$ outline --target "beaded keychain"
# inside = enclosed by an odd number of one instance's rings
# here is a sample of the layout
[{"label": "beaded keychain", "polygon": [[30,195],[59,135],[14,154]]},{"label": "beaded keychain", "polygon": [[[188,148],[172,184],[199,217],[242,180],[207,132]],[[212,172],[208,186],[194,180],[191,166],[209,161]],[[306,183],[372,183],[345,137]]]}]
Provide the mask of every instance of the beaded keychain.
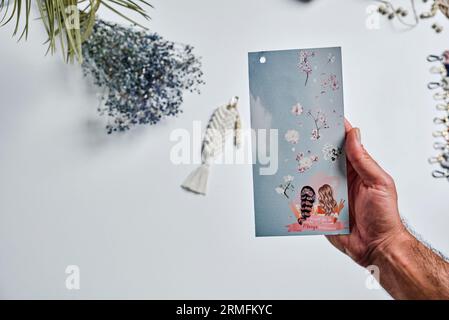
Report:
[{"label": "beaded keychain", "polygon": [[428,89],[433,90],[440,90],[433,95],[434,99],[441,102],[436,105],[437,110],[445,113],[444,116],[435,117],[433,122],[437,125],[441,125],[445,128],[433,132],[433,136],[441,141],[434,142],[433,148],[440,153],[436,156],[429,158],[429,163],[434,164],[438,164],[441,168],[433,171],[431,175],[435,178],[447,178],[449,181],[449,50],[447,50],[440,56],[434,55],[430,55],[426,58],[428,62],[440,62],[441,66],[432,66],[430,70],[431,73],[441,75],[441,81],[433,82],[428,83]]}]

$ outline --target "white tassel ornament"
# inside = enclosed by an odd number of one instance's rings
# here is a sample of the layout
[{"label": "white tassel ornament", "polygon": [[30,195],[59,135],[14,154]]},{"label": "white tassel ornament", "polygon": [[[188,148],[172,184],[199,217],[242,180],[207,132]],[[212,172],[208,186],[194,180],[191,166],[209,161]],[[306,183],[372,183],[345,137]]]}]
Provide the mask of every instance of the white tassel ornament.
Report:
[{"label": "white tassel ornament", "polygon": [[230,132],[234,132],[234,145],[238,148],[241,142],[240,133],[241,126],[239,113],[237,109],[238,97],[234,97],[229,104],[221,106],[215,110],[210,119],[205,134],[202,146],[202,162],[201,166],[192,172],[187,178],[181,186],[185,189],[194,193],[206,195],[210,164],[216,156],[222,153],[227,137],[226,135]]}]

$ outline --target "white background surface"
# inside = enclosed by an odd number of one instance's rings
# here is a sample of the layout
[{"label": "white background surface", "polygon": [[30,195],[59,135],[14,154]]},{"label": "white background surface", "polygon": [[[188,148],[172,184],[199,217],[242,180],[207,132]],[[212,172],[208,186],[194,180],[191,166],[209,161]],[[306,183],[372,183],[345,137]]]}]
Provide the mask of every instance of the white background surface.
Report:
[{"label": "white background surface", "polygon": [[[332,1],[315,0],[308,4],[292,0],[239,1],[181,0],[153,0],[152,20],[147,26],[171,40],[192,44],[202,59],[206,83],[200,96],[187,95],[180,118],[172,118],[152,127],[141,127],[123,135],[107,136],[95,111],[97,104],[94,87],[90,89],[76,66],[65,66],[59,55],[44,57],[44,34],[36,20],[29,41],[17,43],[10,36],[11,26],[0,31],[0,81],[0,298],[253,298],[257,299],[366,298],[382,299],[390,297],[381,290],[367,290],[365,271],[335,249],[321,236],[307,237],[254,238],[251,167],[247,165],[223,166],[213,168],[208,197],[200,197],[185,192],[178,186],[194,166],[173,166],[169,159],[169,133],[176,128],[192,129],[192,120],[207,121],[213,109],[235,95],[240,95],[244,127],[249,127],[247,51],[342,45],[346,115],[354,124],[361,127],[364,144],[397,181],[401,213],[420,234],[443,252],[449,253],[448,228],[448,182],[431,179],[427,157],[432,155],[434,104],[425,84],[433,78],[428,72],[427,54],[443,52],[448,34],[435,35],[427,22],[408,33],[396,31],[382,18],[380,31],[365,28],[366,8],[372,2],[361,0]],[[81,291],[68,291],[65,287],[65,267],[72,264],[81,267]],[[111,14],[101,14],[105,18],[113,19]]]}]

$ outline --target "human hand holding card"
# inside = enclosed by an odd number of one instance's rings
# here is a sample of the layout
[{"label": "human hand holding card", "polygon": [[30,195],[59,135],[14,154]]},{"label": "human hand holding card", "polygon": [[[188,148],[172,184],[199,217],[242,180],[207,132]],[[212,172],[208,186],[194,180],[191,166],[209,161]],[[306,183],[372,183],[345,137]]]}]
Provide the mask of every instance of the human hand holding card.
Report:
[{"label": "human hand holding card", "polygon": [[[257,159],[253,167],[254,197],[256,221],[256,236],[308,235],[319,234],[349,234],[349,217],[347,204],[346,159],[343,148],[344,138],[344,117],[341,54],[340,47],[315,49],[272,51],[249,53],[249,69],[251,116],[252,127],[256,132]],[[267,156],[277,159],[277,170],[266,173],[262,159]]]}]

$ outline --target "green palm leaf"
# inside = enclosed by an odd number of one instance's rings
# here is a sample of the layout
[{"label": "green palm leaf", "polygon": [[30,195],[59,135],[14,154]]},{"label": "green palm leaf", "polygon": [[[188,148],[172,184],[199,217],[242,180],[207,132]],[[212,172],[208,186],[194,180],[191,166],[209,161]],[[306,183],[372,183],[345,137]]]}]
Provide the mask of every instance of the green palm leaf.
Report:
[{"label": "green palm leaf", "polygon": [[[43,24],[48,35],[48,52],[52,53],[56,51],[58,43],[68,62],[76,60],[81,63],[82,61],[82,52],[81,47],[83,42],[87,40],[91,33],[95,22],[97,12],[102,6],[134,24],[139,25],[127,15],[127,12],[134,12],[142,16],[146,19],[150,19],[144,7],[152,7],[151,4],[144,0],[34,0],[39,10],[39,17]],[[32,0],[0,0],[0,27],[10,23],[14,23],[14,36],[20,33],[19,40],[24,37],[28,38],[31,7]]]}]

